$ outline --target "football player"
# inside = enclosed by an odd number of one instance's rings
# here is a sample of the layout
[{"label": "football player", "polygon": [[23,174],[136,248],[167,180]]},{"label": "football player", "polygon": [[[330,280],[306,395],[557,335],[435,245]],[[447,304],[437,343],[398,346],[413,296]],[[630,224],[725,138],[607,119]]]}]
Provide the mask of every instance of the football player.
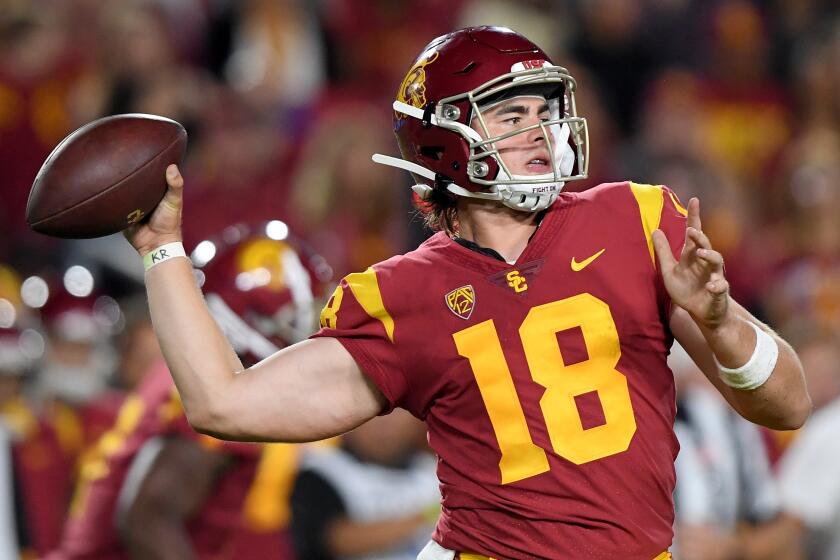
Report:
[{"label": "football player", "polygon": [[[161,361],[144,377],[136,391],[127,398],[112,429],[100,439],[95,453],[83,465],[79,484],[59,548],[48,560],[147,558],[231,558],[241,522],[243,504],[255,475],[263,447],[254,444],[225,442],[193,431],[185,417],[180,398],[165,364]],[[275,239],[242,227],[232,227],[223,240],[208,241],[194,254],[203,267],[201,275],[215,319],[233,342],[243,362],[253,363],[272,354],[285,345],[308,335],[317,324],[316,294],[325,280],[324,262],[297,249],[289,238]]]},{"label": "football player", "polygon": [[585,177],[588,158],[585,120],[576,113],[574,79],[528,39],[506,28],[480,27],[460,30],[433,40],[417,58],[397,92],[394,127],[404,160],[375,155],[376,160],[410,170],[438,232],[417,249],[344,278],[323,310],[318,334],[247,369],[240,364],[206,307],[179,242],[183,180],[174,165],[167,170],[169,190],[149,222],[126,233],[144,259],[148,297],[156,331],[192,424],[200,431],[233,440],[311,441],[345,432],[376,415],[401,406],[428,423],[430,445],[437,453],[443,512],[422,558],[617,558],[647,560],[667,557],[672,537],[675,440],[674,382],[665,358],[675,336],[733,407],[748,419],[780,430],[800,427],[812,409],[798,359],[788,345],[730,298],[722,258],[702,231],[697,199],[684,208],[668,188],[627,182],[605,184],[579,194],[560,191],[566,182]]}]

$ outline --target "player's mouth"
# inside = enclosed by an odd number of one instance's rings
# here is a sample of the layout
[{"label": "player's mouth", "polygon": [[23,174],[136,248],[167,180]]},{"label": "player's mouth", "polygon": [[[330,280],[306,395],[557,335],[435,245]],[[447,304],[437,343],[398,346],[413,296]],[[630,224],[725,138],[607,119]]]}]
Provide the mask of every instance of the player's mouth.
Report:
[{"label": "player's mouth", "polygon": [[529,174],[544,174],[552,172],[551,160],[548,157],[538,156],[528,160],[525,167]]}]

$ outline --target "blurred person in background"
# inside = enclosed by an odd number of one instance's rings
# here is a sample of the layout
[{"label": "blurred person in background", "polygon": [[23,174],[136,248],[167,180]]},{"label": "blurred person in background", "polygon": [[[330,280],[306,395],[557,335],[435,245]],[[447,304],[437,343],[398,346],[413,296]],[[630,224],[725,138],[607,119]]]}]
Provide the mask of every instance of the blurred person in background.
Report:
[{"label": "blurred person in background", "polygon": [[16,492],[11,449],[11,441],[4,425],[0,422],[0,497],[0,536],[0,560],[16,560],[20,558],[20,545],[17,531],[18,521],[16,514]]},{"label": "blurred person in background", "polygon": [[[789,543],[797,547],[804,558],[811,560],[840,560],[840,477],[837,472],[840,460],[840,339],[836,332],[827,332],[815,329],[809,332],[803,332],[797,345],[814,401],[816,411],[806,427],[802,429],[782,457],[778,467],[783,523],[762,535],[766,542]],[[785,558],[797,558],[793,555]]]},{"label": "blurred person in background", "polygon": [[[32,341],[26,338],[33,335],[18,328],[13,316],[9,321],[8,309],[3,305],[10,300],[0,298],[0,559],[17,558],[19,554],[28,555],[34,553],[30,525],[35,518],[29,516],[24,507],[25,495],[20,481],[22,462],[36,458],[32,455],[37,452],[37,447],[27,445],[34,440],[33,434],[38,431],[38,421],[23,397],[25,379],[30,375],[35,358],[27,347]],[[36,533],[35,538],[42,538],[42,533]],[[41,457],[47,454],[41,449]]]},{"label": "blurred person in background", "polygon": [[[195,432],[187,422],[177,390],[163,361],[156,362],[133,393],[127,398],[112,429],[100,439],[94,452],[86,458],[60,546],[49,556],[49,560],[143,558],[231,558],[241,529],[243,504],[254,478],[263,448],[256,444],[224,442]],[[246,363],[253,363],[311,332],[316,320],[317,301],[331,272],[321,257],[301,250],[275,220],[273,229],[265,226],[257,230],[243,226],[232,226],[217,237],[198,246],[193,254],[216,321],[235,342],[235,349]],[[266,557],[285,558],[279,549],[265,551]]]},{"label": "blurred person in background", "polygon": [[318,110],[316,119],[307,135],[296,166],[296,172],[292,180],[291,205],[295,210],[294,223],[335,268],[339,274],[363,269],[393,254],[406,244],[406,219],[409,209],[405,192],[394,186],[403,183],[402,175],[392,170],[379,170],[370,163],[370,154],[390,150],[391,142],[386,126],[378,127],[374,123],[386,123],[374,106],[365,100],[344,98],[325,102]]},{"label": "blurred person in background", "polygon": [[0,167],[3,171],[3,180],[0,184],[0,258],[6,258],[24,248],[45,251],[56,243],[52,240],[30,234],[24,220],[27,194],[40,165],[73,124],[67,98],[85,65],[71,39],[71,32],[57,3],[5,2],[0,8]]},{"label": "blurred person in background", "polygon": [[[794,560],[796,545],[790,542],[766,541],[763,537],[763,529],[777,522],[779,511],[779,496],[762,433],[758,427],[737,415],[712,387],[682,347],[675,342],[668,359],[669,366],[674,373],[677,391],[677,412],[675,429],[680,445],[680,452],[675,463],[677,480],[674,496],[676,515],[674,553],[680,560]],[[817,388],[810,386],[813,395]]]},{"label": "blurred person in background", "polygon": [[46,340],[37,326],[37,312],[33,310],[33,294],[42,303],[46,296],[46,283],[40,278],[30,277],[23,281],[14,270],[6,266],[0,266],[0,331],[4,364],[0,378],[0,419],[12,444],[14,492],[8,495],[16,504],[18,540],[23,555],[44,554],[58,541],[69,497],[81,440],[75,415],[70,415],[69,423],[56,422],[56,417],[44,413],[44,408],[37,391],[37,373],[43,360]]},{"label": "blurred person in background", "polygon": [[840,130],[822,128],[799,139],[789,147],[781,182],[784,186],[776,202],[780,219],[775,228],[773,239],[784,239],[783,243],[774,243],[777,252],[774,274],[766,284],[765,293],[769,311],[775,322],[789,333],[816,328],[840,333],[840,229],[837,224],[837,217],[840,212]]},{"label": "blurred person in background", "polygon": [[118,365],[116,369],[116,377],[114,385],[120,390],[128,392],[133,391],[142,381],[146,373],[151,370],[154,363],[159,362],[162,358],[144,296],[140,295],[120,300],[119,304],[124,318],[124,325],[117,338]]},{"label": "blurred person in background", "polygon": [[304,453],[292,496],[292,531],[298,558],[309,560],[338,560],[343,558],[394,560],[414,560],[425,545],[440,511],[440,496],[435,469],[435,460],[426,447],[424,424],[405,411],[398,410],[387,416],[376,417],[342,437],[340,447],[308,448]]},{"label": "blurred person in background", "polygon": [[[714,164],[726,167],[736,177],[738,186],[753,192],[761,193],[773,167],[792,135],[793,120],[790,109],[791,103],[787,93],[771,72],[768,29],[764,17],[758,5],[748,0],[727,0],[713,5],[709,14],[708,59],[703,61],[706,71],[703,75],[703,125]],[[760,207],[765,206],[765,199],[758,197],[753,202]]]}]

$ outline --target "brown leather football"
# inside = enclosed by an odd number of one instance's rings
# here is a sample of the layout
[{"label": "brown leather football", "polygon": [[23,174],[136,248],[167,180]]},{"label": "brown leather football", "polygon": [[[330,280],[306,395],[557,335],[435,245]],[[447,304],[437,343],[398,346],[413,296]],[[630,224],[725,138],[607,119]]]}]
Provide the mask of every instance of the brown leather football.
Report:
[{"label": "brown leather football", "polygon": [[186,148],[187,134],[182,125],[172,119],[146,114],[122,114],[99,119],[81,127],[62,140],[45,161],[37,175],[31,189],[26,210],[26,221],[34,231],[52,236],[66,238],[94,238],[116,233],[141,220],[155,208],[166,192],[165,169],[171,163],[181,164]]}]

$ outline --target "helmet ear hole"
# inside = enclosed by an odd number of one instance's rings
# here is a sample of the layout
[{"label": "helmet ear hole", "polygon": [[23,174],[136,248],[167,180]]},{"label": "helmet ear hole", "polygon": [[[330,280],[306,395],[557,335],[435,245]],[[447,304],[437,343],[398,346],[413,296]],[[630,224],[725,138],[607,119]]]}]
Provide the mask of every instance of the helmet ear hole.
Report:
[{"label": "helmet ear hole", "polygon": [[437,161],[439,161],[443,158],[444,150],[444,146],[422,146],[420,149],[420,153],[423,157]]}]

